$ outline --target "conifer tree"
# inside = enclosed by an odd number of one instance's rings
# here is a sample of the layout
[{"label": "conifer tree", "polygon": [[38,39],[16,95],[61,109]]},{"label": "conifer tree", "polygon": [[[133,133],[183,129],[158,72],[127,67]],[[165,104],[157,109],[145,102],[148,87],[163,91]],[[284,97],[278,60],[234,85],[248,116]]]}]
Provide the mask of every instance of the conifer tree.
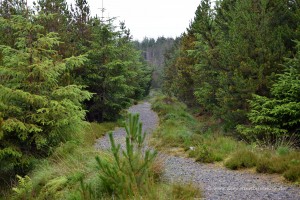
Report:
[{"label": "conifer tree", "polygon": [[[0,2],[0,17],[2,17],[6,19],[8,19],[12,17],[12,15],[21,15],[25,17],[29,14],[31,13],[30,8],[27,7],[25,0],[3,0],[1,1]],[[12,29],[9,27],[0,26],[0,36],[1,34],[0,40],[0,44],[5,44],[10,46],[14,45],[15,41],[14,33]]]},{"label": "conifer tree", "polygon": [[9,18],[13,15],[26,15],[27,12],[29,8],[28,8],[25,0],[1,0],[0,3],[0,16],[7,19],[8,18]]},{"label": "conifer tree", "polygon": [[299,142],[300,136],[300,42],[297,42],[297,53],[294,59],[287,59],[284,73],[278,75],[278,79],[271,88],[271,97],[267,97],[258,95],[254,95],[252,100],[250,102],[250,107],[251,109],[248,115],[251,125],[247,126],[243,125],[238,126],[238,131],[250,139],[263,139],[269,142],[274,143],[279,140],[284,139],[293,138],[295,142]]},{"label": "conifer tree", "polygon": [[0,61],[0,117],[1,121],[0,132],[0,166],[1,172],[7,172],[14,169],[26,169],[30,164],[34,157],[47,155],[53,147],[66,140],[78,131],[84,125],[85,111],[82,107],[81,102],[90,98],[90,93],[83,90],[83,86],[73,85],[62,85],[60,78],[65,71],[76,66],[83,64],[85,58],[81,56],[61,59],[54,47],[60,44],[58,34],[51,32],[43,35],[43,27],[35,24],[19,15],[6,19],[0,17],[0,26],[10,27],[15,33],[16,41],[14,46],[1,45],[0,50],[2,57]]},{"label": "conifer tree", "polygon": [[66,0],[38,0],[35,4],[35,9],[38,15],[40,16],[35,23],[40,25],[44,27],[44,34],[51,32],[55,32],[59,34],[60,39],[61,43],[56,47],[56,49],[60,55],[61,55],[65,58],[74,55],[72,45],[71,47],[72,41],[71,43],[72,38],[71,35],[73,27],[72,21],[72,17]]},{"label": "conifer tree", "polygon": [[127,107],[131,104],[133,99],[139,98],[145,95],[145,91],[150,80],[149,76],[145,67],[140,61],[140,56],[139,52],[135,50],[133,45],[128,35],[124,30],[116,31],[112,23],[105,23],[96,18],[94,18],[92,22],[94,25],[92,31],[92,40],[91,47],[88,53],[88,57],[89,61],[84,68],[81,68],[79,76],[81,81],[88,86],[88,90],[94,93],[93,98],[85,103],[89,111],[88,116],[89,121],[102,121],[115,119],[119,114],[121,110]]},{"label": "conifer tree", "polygon": [[72,45],[72,54],[75,55],[79,55],[87,52],[89,47],[90,47],[91,37],[91,32],[90,23],[91,19],[90,14],[90,8],[86,0],[75,0],[75,6],[71,5],[72,25],[71,39],[70,42]]},{"label": "conifer tree", "polygon": [[238,0],[234,3],[231,1],[225,1],[220,4],[226,3],[226,10],[223,10],[223,14],[226,18],[219,17],[216,25],[224,28],[227,26],[227,31],[222,32],[218,48],[221,59],[220,66],[226,70],[220,70],[219,79],[219,87],[216,93],[219,108],[216,113],[227,123],[229,128],[234,128],[237,123],[244,123],[246,120],[246,114],[249,106],[246,99],[250,99],[252,94],[269,95],[269,90],[270,82],[273,78],[274,73],[281,72],[281,64],[284,56],[289,56],[283,41],[282,37],[280,24],[273,25],[272,20],[277,17],[277,13],[273,13],[275,9],[280,8],[280,5],[271,5],[268,0],[252,1]]}]

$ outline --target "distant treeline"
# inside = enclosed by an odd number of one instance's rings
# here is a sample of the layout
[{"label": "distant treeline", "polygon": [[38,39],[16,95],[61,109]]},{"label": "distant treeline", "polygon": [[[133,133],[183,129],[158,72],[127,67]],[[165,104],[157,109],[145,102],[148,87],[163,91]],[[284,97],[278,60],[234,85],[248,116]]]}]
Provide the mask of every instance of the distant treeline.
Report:
[{"label": "distant treeline", "polygon": [[166,52],[170,50],[173,46],[175,41],[175,39],[171,38],[166,38],[162,36],[163,37],[158,37],[157,39],[151,38],[144,38],[142,42],[136,41],[135,40],[135,44],[138,49],[143,52],[142,53],[143,57],[147,62],[153,68],[152,77],[152,86],[153,88],[157,88],[161,87],[162,79],[163,69],[165,62],[165,56]]}]

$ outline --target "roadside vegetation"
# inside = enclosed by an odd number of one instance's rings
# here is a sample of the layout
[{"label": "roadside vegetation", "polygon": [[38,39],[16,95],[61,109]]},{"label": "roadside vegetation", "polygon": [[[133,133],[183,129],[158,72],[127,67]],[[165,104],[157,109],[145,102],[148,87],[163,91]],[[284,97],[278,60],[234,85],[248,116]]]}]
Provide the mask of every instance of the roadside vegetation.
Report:
[{"label": "roadside vegetation", "polygon": [[39,161],[36,168],[29,174],[23,177],[17,175],[18,183],[12,190],[8,191],[4,194],[3,198],[8,199],[74,199],[82,200],[91,199],[175,199],[189,199],[200,198],[201,194],[198,189],[190,185],[172,184],[165,183],[160,179],[163,171],[163,166],[160,161],[156,157],[156,151],[149,151],[142,152],[144,136],[140,130],[141,126],[137,116],[129,116],[130,121],[127,125],[127,132],[126,149],[122,150],[120,146],[116,145],[112,134],[110,134],[111,146],[111,151],[104,151],[96,150],[94,146],[95,140],[116,127],[118,123],[92,123],[80,134],[78,138],[67,142],[58,147],[49,158]]},{"label": "roadside vegetation", "polygon": [[161,150],[176,152],[180,154],[195,158],[196,161],[204,163],[218,163],[228,168],[233,170],[249,168],[253,168],[257,173],[280,174],[287,180],[299,184],[300,182],[300,153],[293,145],[292,141],[279,141],[275,144],[266,145],[260,142],[249,142],[232,137],[233,133],[224,132],[221,123],[209,116],[193,116],[185,104],[180,102],[175,98],[160,94],[152,99],[153,109],[159,114],[160,120],[160,126],[154,134],[154,138],[151,143]]}]

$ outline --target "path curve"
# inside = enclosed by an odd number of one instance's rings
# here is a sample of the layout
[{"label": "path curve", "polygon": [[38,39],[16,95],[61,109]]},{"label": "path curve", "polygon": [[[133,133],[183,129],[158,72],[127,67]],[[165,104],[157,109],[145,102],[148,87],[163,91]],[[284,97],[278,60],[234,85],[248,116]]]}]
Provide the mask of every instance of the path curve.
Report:
[{"label": "path curve", "polygon": [[[197,186],[198,186],[204,190],[205,199],[216,200],[220,199],[225,200],[242,200],[240,199],[255,200],[300,200],[300,189],[294,186],[288,186],[281,183],[275,182],[270,178],[261,175],[229,170],[221,168],[212,167],[206,164],[197,163],[192,159],[173,156],[164,154],[160,154],[164,159],[165,169],[164,178],[172,182],[183,182],[192,183]],[[159,119],[156,113],[151,110],[151,104],[148,102],[145,102],[135,105],[129,108],[129,112],[134,113],[140,113],[140,118],[143,123],[143,128],[149,135],[158,125]],[[120,128],[114,131],[114,137],[116,142],[124,146],[126,134],[124,128]],[[96,141],[95,147],[99,149],[110,149],[110,143],[107,135]]]}]

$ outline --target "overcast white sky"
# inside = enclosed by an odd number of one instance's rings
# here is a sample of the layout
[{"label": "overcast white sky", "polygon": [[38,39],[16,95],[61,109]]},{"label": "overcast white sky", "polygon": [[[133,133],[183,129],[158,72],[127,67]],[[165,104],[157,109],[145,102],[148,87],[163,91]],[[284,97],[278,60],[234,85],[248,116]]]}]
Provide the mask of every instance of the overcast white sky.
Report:
[{"label": "overcast white sky", "polygon": [[[118,17],[117,21],[125,21],[126,26],[130,29],[134,39],[142,40],[146,36],[155,38],[159,36],[172,37],[180,36],[186,29],[193,18],[197,7],[201,0],[103,0],[105,10],[104,17]],[[88,0],[91,9],[92,15],[96,15],[101,16],[102,0]],[[69,2],[74,2],[71,0],[66,0]],[[34,0],[28,0],[28,2],[32,1]]]}]

